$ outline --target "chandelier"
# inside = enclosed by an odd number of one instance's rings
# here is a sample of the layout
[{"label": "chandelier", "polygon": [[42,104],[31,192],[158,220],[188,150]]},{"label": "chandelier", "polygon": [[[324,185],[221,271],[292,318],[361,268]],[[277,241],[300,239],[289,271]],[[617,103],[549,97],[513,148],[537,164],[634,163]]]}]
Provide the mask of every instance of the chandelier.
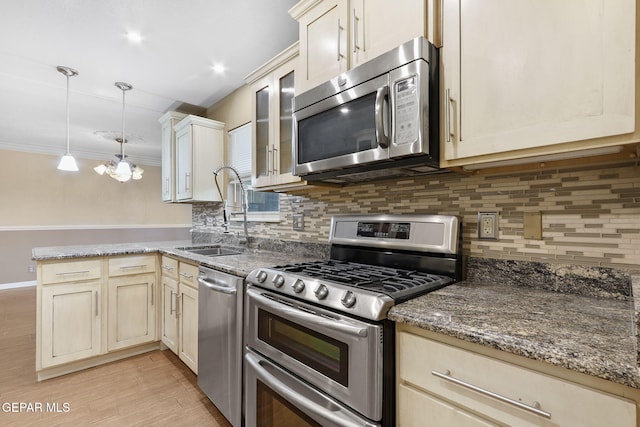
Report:
[{"label": "chandelier", "polygon": [[125,138],[125,92],[133,88],[130,84],[122,82],[116,82],[115,86],[119,88],[122,92],[122,136],[119,138],[115,138],[115,141],[119,143],[121,147],[120,154],[116,154],[117,161],[111,161],[101,164],[93,169],[100,175],[106,174],[120,182],[125,182],[131,179],[138,180],[142,179],[143,169],[130,162],[124,152],[124,147],[127,142]]}]

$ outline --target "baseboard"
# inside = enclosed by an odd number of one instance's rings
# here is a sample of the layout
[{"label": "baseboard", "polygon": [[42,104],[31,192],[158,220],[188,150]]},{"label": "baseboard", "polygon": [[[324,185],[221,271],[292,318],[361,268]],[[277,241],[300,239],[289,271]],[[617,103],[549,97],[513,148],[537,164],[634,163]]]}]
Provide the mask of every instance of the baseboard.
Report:
[{"label": "baseboard", "polygon": [[19,282],[12,283],[0,284],[0,290],[11,289],[35,286],[37,282],[34,279],[33,281],[29,281]]}]

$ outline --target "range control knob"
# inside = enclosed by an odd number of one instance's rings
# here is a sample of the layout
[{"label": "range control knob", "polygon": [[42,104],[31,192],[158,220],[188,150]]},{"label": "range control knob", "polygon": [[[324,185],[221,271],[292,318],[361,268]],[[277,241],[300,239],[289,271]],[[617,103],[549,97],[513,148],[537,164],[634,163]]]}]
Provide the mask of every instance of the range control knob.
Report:
[{"label": "range control knob", "polygon": [[294,292],[299,293],[303,291],[305,287],[305,283],[302,280],[298,279],[293,283],[292,287],[294,291]]},{"label": "range control knob", "polygon": [[268,276],[266,272],[261,270],[256,275],[256,279],[259,283],[263,283],[267,278],[267,276]]},{"label": "range control knob", "polygon": [[282,287],[285,281],[284,277],[282,275],[278,274],[272,280],[272,282],[276,288],[278,288]]},{"label": "range control knob", "polygon": [[354,294],[350,291],[346,291],[343,295],[341,299],[341,303],[347,308],[351,307],[355,304],[356,300],[356,298]]},{"label": "range control knob", "polygon": [[314,291],[315,296],[320,300],[322,300],[326,298],[329,292],[326,286],[322,284],[319,284]]}]

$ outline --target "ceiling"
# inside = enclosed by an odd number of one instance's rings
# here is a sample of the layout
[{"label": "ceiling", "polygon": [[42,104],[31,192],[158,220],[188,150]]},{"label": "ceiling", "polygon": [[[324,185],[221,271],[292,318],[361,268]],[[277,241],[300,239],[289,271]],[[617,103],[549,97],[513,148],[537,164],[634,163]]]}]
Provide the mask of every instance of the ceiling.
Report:
[{"label": "ceiling", "polygon": [[[124,151],[134,163],[159,166],[161,153],[159,118],[167,111],[191,105],[196,112],[210,106],[244,84],[244,77],[298,39],[298,24],[287,12],[298,0],[21,0],[3,2],[0,17],[0,149],[5,149],[63,155],[66,149],[66,77],[55,69],[60,65],[76,69],[80,74],[69,79],[70,149],[73,156],[90,159],[112,160],[121,147],[113,140],[122,133],[122,91],[113,84],[118,81],[129,83],[134,88],[127,92],[125,114],[127,144]],[[133,42],[126,36],[138,32],[142,41]],[[216,65],[225,68],[221,73],[213,69]]]}]

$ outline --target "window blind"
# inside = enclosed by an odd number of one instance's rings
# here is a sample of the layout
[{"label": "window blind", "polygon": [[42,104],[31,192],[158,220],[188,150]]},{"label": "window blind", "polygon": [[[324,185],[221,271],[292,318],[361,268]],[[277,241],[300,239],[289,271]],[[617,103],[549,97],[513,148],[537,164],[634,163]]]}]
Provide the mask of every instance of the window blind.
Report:
[{"label": "window blind", "polygon": [[237,170],[241,177],[245,178],[251,176],[252,162],[252,123],[248,123],[244,125],[229,131],[229,164]]}]

